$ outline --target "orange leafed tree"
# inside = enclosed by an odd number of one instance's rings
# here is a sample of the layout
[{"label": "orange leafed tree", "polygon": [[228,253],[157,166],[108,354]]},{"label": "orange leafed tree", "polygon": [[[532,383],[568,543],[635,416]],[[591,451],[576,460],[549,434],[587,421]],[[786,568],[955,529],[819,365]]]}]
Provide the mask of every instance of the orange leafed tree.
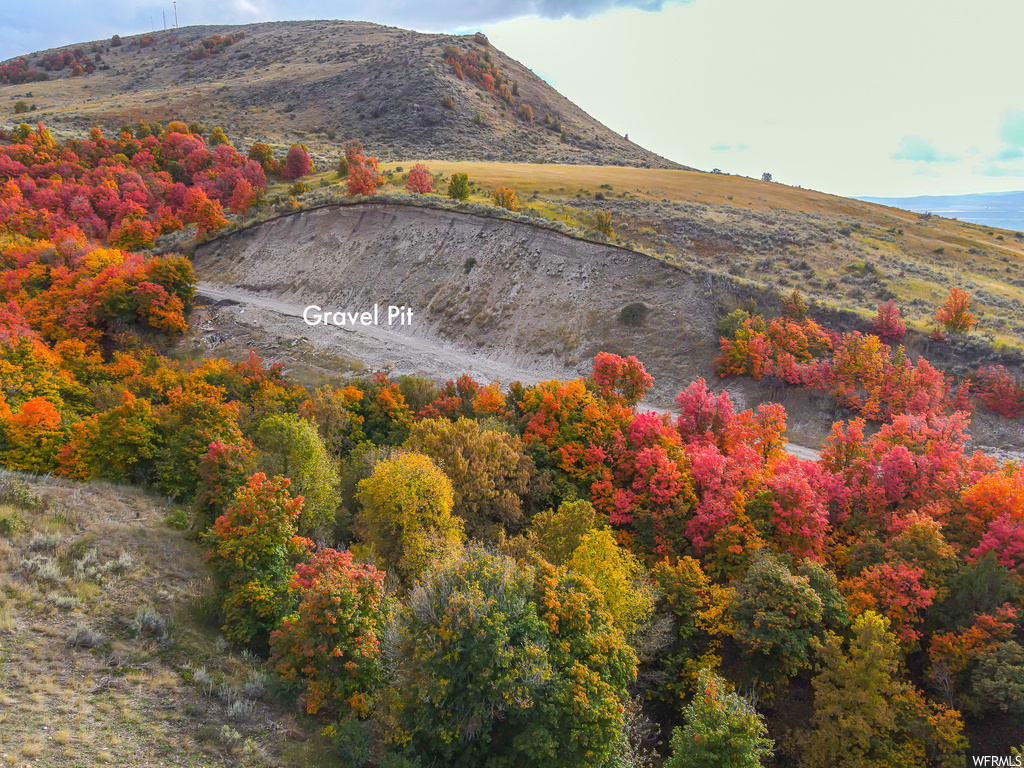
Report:
[{"label": "orange leafed tree", "polygon": [[959,288],[953,288],[950,292],[944,305],[937,312],[934,319],[936,326],[940,326],[948,332],[955,333],[967,333],[977,322],[974,315],[969,310],[971,303],[971,296]]},{"label": "orange leafed tree", "polygon": [[360,154],[354,154],[348,157],[349,165],[349,171],[346,181],[347,190],[349,195],[371,195],[376,193],[378,187],[383,184],[383,179],[378,172],[378,160],[373,157],[366,157]]},{"label": "orange leafed tree", "polygon": [[511,211],[519,211],[518,199],[515,190],[504,187],[499,187],[496,191],[492,193],[492,198],[496,206],[504,208]]},{"label": "orange leafed tree", "polygon": [[6,418],[7,449],[3,456],[3,464],[10,469],[34,472],[48,472],[56,468],[58,453],[64,438],[60,415],[52,403],[42,397],[36,397],[25,402],[20,410]]}]

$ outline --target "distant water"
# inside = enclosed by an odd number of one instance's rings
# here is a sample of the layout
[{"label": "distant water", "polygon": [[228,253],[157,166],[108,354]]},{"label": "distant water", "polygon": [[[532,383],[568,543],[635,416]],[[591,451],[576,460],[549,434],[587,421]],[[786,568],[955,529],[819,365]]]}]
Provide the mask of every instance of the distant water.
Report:
[{"label": "distant water", "polygon": [[863,197],[857,199],[917,212],[928,212],[936,215],[991,227],[1024,232],[1024,191],[1001,193],[989,193],[943,196],[922,196],[898,198]]}]

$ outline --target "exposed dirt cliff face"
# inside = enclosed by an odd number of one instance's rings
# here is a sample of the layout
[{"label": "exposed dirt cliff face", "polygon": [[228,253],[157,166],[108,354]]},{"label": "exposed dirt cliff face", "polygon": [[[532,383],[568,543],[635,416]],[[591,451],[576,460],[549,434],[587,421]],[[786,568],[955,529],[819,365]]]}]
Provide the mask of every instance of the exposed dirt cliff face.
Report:
[{"label": "exposed dirt cliff face", "polygon": [[[657,399],[670,402],[681,382],[712,375],[710,364],[717,346],[713,323],[727,284],[699,283],[681,270],[628,250],[572,238],[529,224],[446,211],[386,205],[363,205],[315,210],[289,216],[220,239],[198,249],[194,258],[200,277],[213,285],[275,300],[283,310],[298,314],[309,304],[333,311],[363,311],[375,305],[406,305],[414,311],[412,325],[374,328],[381,341],[403,346],[411,340],[438,355],[437,346],[464,350],[509,370],[558,374],[586,373],[599,350],[640,356],[658,381]],[[344,346],[347,338],[371,333],[357,325],[353,334],[334,327],[308,327],[309,334],[324,337]]]}]

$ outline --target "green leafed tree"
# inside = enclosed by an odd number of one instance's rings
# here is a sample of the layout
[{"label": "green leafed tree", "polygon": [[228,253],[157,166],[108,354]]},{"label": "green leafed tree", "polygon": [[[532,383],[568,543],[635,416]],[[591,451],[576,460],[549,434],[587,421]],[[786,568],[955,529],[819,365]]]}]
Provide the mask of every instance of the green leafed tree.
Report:
[{"label": "green leafed tree", "polygon": [[304,497],[303,510],[298,522],[299,531],[304,535],[322,534],[333,521],[340,502],[338,470],[315,426],[300,417],[290,414],[270,416],[261,422],[257,430],[256,440],[259,468],[269,475],[280,475],[292,479],[291,494]]},{"label": "green leafed tree", "polygon": [[469,183],[467,174],[456,173],[451,176],[447,190],[448,197],[460,201],[465,201],[469,199],[470,193]]},{"label": "green leafed tree", "polygon": [[747,700],[739,696],[727,682],[706,667],[699,673],[696,694],[683,711],[684,726],[675,729],[671,742],[672,754],[664,768],[757,768],[762,765],[762,759],[770,757],[773,743],[767,736],[767,730],[764,720]]},{"label": "green leafed tree", "polygon": [[565,768],[609,766],[621,745],[628,685],[635,679],[636,657],[603,607],[603,601],[588,580],[546,564],[534,568],[472,546],[457,562],[433,569],[415,589],[399,616],[393,655],[395,682],[389,701],[389,716],[395,730],[390,736],[426,764],[468,768],[506,766],[555,766]]},{"label": "green leafed tree", "polygon": [[755,553],[753,561],[736,591],[729,610],[735,625],[735,639],[748,658],[761,681],[770,684],[780,676],[792,676],[811,664],[811,640],[823,631],[823,603],[806,576],[795,575],[765,548]]}]

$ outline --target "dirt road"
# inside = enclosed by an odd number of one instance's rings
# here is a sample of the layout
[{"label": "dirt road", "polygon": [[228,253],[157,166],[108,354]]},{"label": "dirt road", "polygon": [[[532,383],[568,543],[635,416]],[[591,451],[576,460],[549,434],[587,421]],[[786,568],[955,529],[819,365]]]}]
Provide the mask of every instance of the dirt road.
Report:
[{"label": "dirt road", "polygon": [[[259,334],[306,339],[315,347],[324,348],[343,357],[359,361],[371,370],[388,370],[394,375],[415,374],[443,382],[467,372],[480,382],[498,381],[508,383],[517,380],[529,385],[554,378],[570,378],[586,373],[563,366],[529,367],[482,352],[476,353],[447,344],[425,334],[417,334],[416,325],[404,328],[384,325],[312,327],[302,318],[306,306],[252,294],[242,290],[200,282],[196,293],[233,315],[233,319]],[[791,443],[786,447],[790,453],[802,459],[817,460],[818,451]],[[646,407],[661,412],[672,412],[669,404],[658,402],[643,402]]]}]

